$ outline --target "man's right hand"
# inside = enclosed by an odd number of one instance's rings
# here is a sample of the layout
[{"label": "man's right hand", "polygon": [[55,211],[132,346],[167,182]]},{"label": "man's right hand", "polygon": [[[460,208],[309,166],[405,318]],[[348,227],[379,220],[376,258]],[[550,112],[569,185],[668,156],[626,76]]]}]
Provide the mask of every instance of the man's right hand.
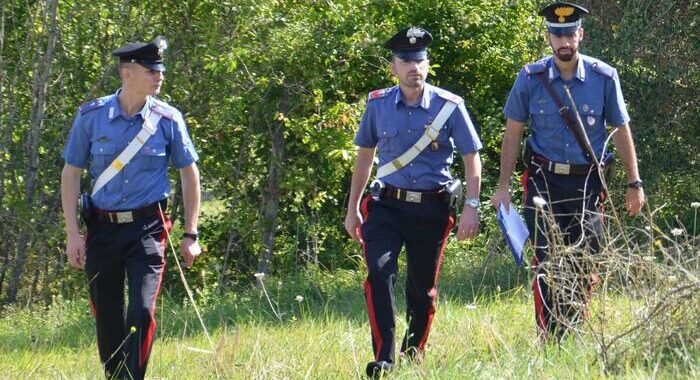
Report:
[{"label": "man's right hand", "polygon": [[508,188],[503,188],[499,187],[494,194],[491,199],[491,203],[493,207],[497,210],[499,209],[499,204],[503,204],[506,211],[509,212],[509,206],[511,202],[511,195]]},{"label": "man's right hand", "polygon": [[84,260],[85,256],[85,240],[83,236],[78,233],[67,234],[67,243],[66,250],[69,262],[74,267],[79,269],[83,269],[85,264]]},{"label": "man's right hand", "polygon": [[344,224],[346,231],[355,242],[361,243],[360,228],[362,221],[361,214],[357,211],[353,212],[348,210],[345,220]]}]

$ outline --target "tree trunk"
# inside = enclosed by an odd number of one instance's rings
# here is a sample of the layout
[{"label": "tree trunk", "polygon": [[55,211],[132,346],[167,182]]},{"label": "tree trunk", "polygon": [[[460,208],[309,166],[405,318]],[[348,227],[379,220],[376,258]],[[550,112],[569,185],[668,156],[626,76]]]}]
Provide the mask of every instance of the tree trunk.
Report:
[{"label": "tree trunk", "polygon": [[[268,173],[268,184],[264,192],[263,235],[262,240],[263,246],[263,250],[259,259],[257,270],[258,273],[268,274],[270,269],[270,261],[274,251],[274,247],[277,225],[277,215],[279,207],[281,171],[283,161],[285,144],[283,132],[284,132],[284,121],[280,120],[275,123],[274,127],[271,131],[271,158]],[[288,107],[288,93],[285,87],[283,88],[281,109],[283,114],[286,114]]]},{"label": "tree trunk", "polygon": [[[49,80],[51,72],[56,41],[58,34],[56,15],[57,11],[57,0],[47,0],[48,9],[45,20],[49,24],[46,50],[37,65],[37,70],[40,74],[35,79],[32,96],[33,104],[30,116],[30,128],[27,143],[28,160],[26,172],[25,195],[25,204],[26,210],[32,210],[38,181],[39,155],[39,147],[41,132],[43,128]],[[23,229],[20,234],[18,249],[7,293],[7,303],[14,303],[16,300],[20,282],[27,256],[27,251],[29,243],[29,233]]]}]

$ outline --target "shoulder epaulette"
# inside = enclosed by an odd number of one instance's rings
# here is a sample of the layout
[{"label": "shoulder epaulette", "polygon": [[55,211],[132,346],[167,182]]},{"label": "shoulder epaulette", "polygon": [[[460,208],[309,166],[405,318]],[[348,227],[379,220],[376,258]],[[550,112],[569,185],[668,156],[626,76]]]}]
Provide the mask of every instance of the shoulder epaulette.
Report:
[{"label": "shoulder epaulette", "polygon": [[530,64],[524,66],[525,72],[529,75],[538,74],[546,71],[547,69],[547,65],[545,60],[543,60]]},{"label": "shoulder epaulette", "polygon": [[437,89],[436,92],[437,95],[445,99],[454,103],[459,104],[463,102],[463,100],[461,97],[446,90],[441,89]]},{"label": "shoulder epaulette", "polygon": [[373,91],[369,93],[368,97],[368,101],[374,100],[377,99],[384,97],[388,95],[391,89],[391,86],[390,88],[378,89]]},{"label": "shoulder epaulette", "polygon": [[592,70],[604,76],[609,78],[613,78],[615,70],[614,68],[604,62],[597,60],[593,62],[592,62],[591,66]]},{"label": "shoulder epaulette", "polygon": [[91,111],[99,108],[105,105],[107,103],[106,102],[105,98],[98,98],[87,102],[83,104],[79,107],[79,111],[81,115],[83,115]]},{"label": "shoulder epaulette", "polygon": [[153,99],[153,102],[151,106],[152,111],[161,115],[169,119],[173,119],[177,113],[176,109],[165,102],[157,99]]}]

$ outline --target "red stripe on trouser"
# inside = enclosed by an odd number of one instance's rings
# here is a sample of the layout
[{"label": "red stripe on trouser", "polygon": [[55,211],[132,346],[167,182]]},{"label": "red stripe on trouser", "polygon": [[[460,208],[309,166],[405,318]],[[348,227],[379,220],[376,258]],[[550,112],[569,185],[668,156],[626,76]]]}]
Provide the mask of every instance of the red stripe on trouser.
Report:
[{"label": "red stripe on trouser", "polygon": [[544,301],[539,283],[538,276],[538,272],[537,267],[539,263],[537,259],[536,255],[533,255],[532,261],[532,265],[534,269],[534,273],[533,285],[532,283],[534,298],[536,319],[536,323],[539,333],[546,337],[548,332],[547,327],[547,317],[545,314],[544,305]]},{"label": "red stripe on trouser", "polygon": [[455,223],[455,218],[450,214],[448,221],[443,237],[443,243],[438,256],[436,268],[434,275],[434,282],[432,287],[429,292],[432,302],[428,312],[428,317],[425,332],[419,341],[418,350],[423,351],[429,335],[435,311],[435,307],[434,306],[438,296],[437,291],[437,284],[445,248],[448,240],[448,236]]},{"label": "red stripe on trouser", "polygon": [[[372,288],[368,278],[366,279],[363,286],[366,298],[368,313],[372,335],[376,346],[375,360],[379,361],[379,354],[381,351],[383,340],[378,327],[376,316],[374,312],[374,304],[372,296]],[[368,205],[371,199],[369,195],[362,199],[360,210],[364,221],[366,221],[368,217]],[[365,242],[361,235],[361,229],[359,230],[362,243],[362,249],[363,257],[367,266],[369,267],[367,260]]]},{"label": "red stripe on trouser", "polygon": [[153,298],[150,310],[151,314],[151,323],[144,339],[141,344],[140,355],[140,367],[144,370],[152,348],[153,339],[156,327],[155,310],[156,302],[162,282],[163,276],[165,269],[165,246],[168,233],[171,231],[172,225],[169,219],[164,215],[162,211],[159,211],[159,215],[163,223],[163,231],[160,237],[161,246],[163,247],[163,267],[161,271],[156,289]]}]

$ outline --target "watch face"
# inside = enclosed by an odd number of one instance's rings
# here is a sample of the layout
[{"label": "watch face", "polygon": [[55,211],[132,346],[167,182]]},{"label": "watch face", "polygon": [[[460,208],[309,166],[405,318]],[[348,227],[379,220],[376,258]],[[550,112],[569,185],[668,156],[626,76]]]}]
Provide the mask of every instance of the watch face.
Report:
[{"label": "watch face", "polygon": [[478,208],[480,204],[478,200],[476,199],[468,199],[466,202],[467,205],[473,208]]}]

